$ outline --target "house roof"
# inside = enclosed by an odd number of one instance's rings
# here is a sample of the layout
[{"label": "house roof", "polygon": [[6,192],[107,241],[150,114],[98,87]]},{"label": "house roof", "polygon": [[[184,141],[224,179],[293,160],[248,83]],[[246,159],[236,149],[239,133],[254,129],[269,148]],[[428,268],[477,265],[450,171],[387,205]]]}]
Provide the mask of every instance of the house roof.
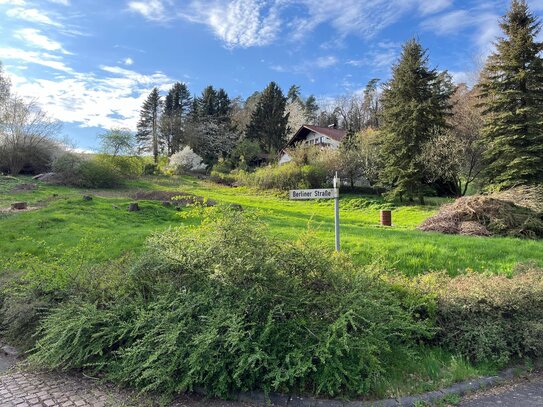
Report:
[{"label": "house roof", "polygon": [[294,134],[287,144],[287,146],[293,145],[297,142],[305,139],[310,132],[314,132],[321,135],[326,136],[336,141],[341,142],[347,133],[346,130],[333,128],[323,127],[311,125],[302,125],[298,131]]}]

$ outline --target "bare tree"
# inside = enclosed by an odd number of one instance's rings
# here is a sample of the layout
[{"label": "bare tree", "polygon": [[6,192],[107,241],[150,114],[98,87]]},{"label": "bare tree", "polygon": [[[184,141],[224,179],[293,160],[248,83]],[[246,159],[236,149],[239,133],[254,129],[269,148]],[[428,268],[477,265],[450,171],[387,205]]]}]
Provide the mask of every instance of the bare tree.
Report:
[{"label": "bare tree", "polygon": [[45,111],[41,109],[35,101],[26,102],[16,97],[10,97],[4,104],[0,129],[0,163],[13,175],[19,174],[26,164],[35,167],[40,167],[48,165],[56,152],[60,149],[60,144],[55,139],[61,129],[61,123],[49,117]]},{"label": "bare tree", "polygon": [[438,179],[450,181],[454,184],[458,195],[465,195],[469,187],[479,176],[483,168],[482,158],[484,147],[480,139],[480,135],[482,124],[482,117],[475,91],[468,88],[465,84],[460,84],[452,96],[453,108],[449,123],[451,128],[439,135],[430,143],[426,147],[421,158],[426,164],[430,180],[434,181]]}]

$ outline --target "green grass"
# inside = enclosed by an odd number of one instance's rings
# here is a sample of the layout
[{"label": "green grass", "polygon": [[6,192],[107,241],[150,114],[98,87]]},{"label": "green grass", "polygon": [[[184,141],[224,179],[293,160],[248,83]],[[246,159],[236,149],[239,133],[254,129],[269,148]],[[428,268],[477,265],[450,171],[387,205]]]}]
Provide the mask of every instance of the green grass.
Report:
[{"label": "green grass", "polygon": [[[187,192],[225,203],[237,203],[248,209],[258,209],[270,227],[270,233],[282,238],[295,239],[310,228],[316,237],[334,246],[333,200],[303,201],[289,201],[285,194],[222,186],[186,177],[151,177],[131,182],[123,189],[90,191],[38,183],[38,189],[30,191],[12,192],[17,183],[35,182],[27,178],[0,178],[0,208],[9,207],[10,203],[21,200],[26,201],[39,209],[13,214],[0,213],[0,251],[5,258],[25,252],[39,254],[40,246],[28,241],[43,242],[50,246],[74,247],[83,237],[107,241],[109,257],[114,258],[122,254],[140,251],[147,235],[155,231],[188,223],[175,209],[162,206],[160,201],[140,201],[141,212],[129,212],[125,209],[132,200],[129,196],[139,190],[159,190]],[[519,263],[532,262],[543,267],[543,242],[508,238],[486,238],[442,235],[415,230],[416,226],[437,210],[440,199],[433,199],[428,206],[392,206],[379,198],[344,195],[341,200],[341,233],[342,249],[351,255],[357,263],[374,263],[388,270],[396,269],[410,276],[432,270],[445,270],[454,275],[467,269],[479,272],[509,273]],[[383,228],[378,225],[379,211],[384,208],[393,208],[393,228]],[[94,195],[93,201],[83,201],[82,194]],[[97,255],[97,260],[102,260],[103,255]]]}]

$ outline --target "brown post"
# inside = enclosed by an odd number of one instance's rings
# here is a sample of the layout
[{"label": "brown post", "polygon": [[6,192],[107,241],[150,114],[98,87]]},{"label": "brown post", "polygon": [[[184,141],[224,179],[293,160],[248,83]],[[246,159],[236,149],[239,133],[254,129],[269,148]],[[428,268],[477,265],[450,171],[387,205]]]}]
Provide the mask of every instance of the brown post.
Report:
[{"label": "brown post", "polygon": [[391,210],[381,210],[380,213],[380,217],[381,225],[384,226],[392,226],[392,219]]}]

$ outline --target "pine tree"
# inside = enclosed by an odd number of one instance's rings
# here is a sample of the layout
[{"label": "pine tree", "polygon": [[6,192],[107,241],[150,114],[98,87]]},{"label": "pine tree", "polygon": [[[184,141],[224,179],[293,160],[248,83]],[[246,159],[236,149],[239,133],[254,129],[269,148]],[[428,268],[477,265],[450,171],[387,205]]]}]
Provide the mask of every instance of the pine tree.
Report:
[{"label": "pine tree", "polygon": [[251,116],[251,120],[246,131],[246,138],[253,139],[259,141],[265,152],[269,153],[280,150],[284,145],[286,141],[288,119],[288,114],[285,114],[286,98],[280,88],[275,82],[271,82],[264,90],[258,103]]},{"label": "pine tree", "polygon": [[217,91],[211,86],[207,86],[203,91],[201,96],[199,99],[199,113],[201,117],[210,116],[216,116],[218,108]]},{"label": "pine tree", "polygon": [[306,100],[304,104],[306,120],[308,124],[316,124],[317,118],[317,114],[319,110],[319,107],[316,101],[316,98],[312,95],[310,95]]},{"label": "pine tree", "polygon": [[182,145],[186,144],[184,138],[184,127],[188,116],[192,101],[189,91],[186,84],[177,82],[172,87],[165,98],[164,109],[161,121],[161,134],[163,143],[166,147],[167,155],[170,156],[179,150]]},{"label": "pine tree", "polygon": [[426,143],[430,142],[435,134],[441,129],[445,128],[451,105],[449,100],[453,90],[450,78],[445,74],[440,74],[434,69],[429,69],[427,53],[418,41],[414,39],[404,44],[400,60],[393,67],[391,80],[386,84],[383,96],[383,128],[382,151],[384,166],[381,176],[382,183],[390,188],[389,197],[410,198],[418,197],[423,204],[425,180],[423,163],[420,156]]},{"label": "pine tree", "polygon": [[143,104],[140,113],[140,118],[137,127],[136,139],[138,144],[138,148],[140,152],[152,152],[155,163],[158,163],[158,158],[160,145],[159,140],[159,120],[161,104],[161,99],[158,88],[155,87],[151,92]]},{"label": "pine tree", "polygon": [[488,183],[499,188],[504,188],[522,184],[543,183],[543,64],[540,54],[543,49],[543,44],[535,40],[541,29],[541,25],[537,18],[532,14],[524,0],[513,0],[510,8],[502,20],[500,25],[505,36],[497,40],[495,52],[489,57],[478,86],[482,100],[484,123],[482,131],[483,142],[487,147],[485,154],[485,177]]}]

